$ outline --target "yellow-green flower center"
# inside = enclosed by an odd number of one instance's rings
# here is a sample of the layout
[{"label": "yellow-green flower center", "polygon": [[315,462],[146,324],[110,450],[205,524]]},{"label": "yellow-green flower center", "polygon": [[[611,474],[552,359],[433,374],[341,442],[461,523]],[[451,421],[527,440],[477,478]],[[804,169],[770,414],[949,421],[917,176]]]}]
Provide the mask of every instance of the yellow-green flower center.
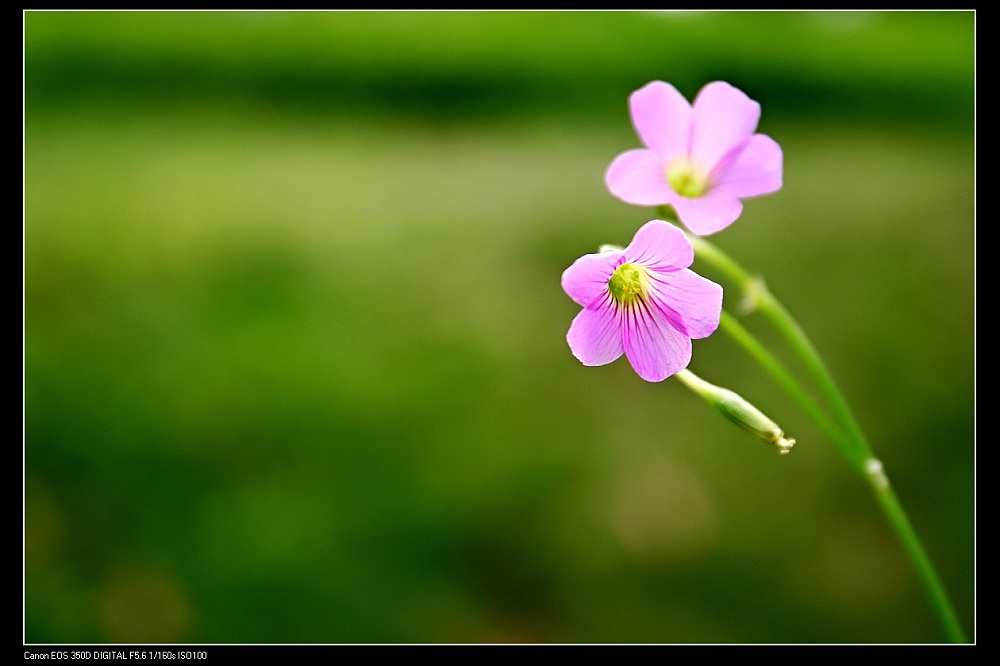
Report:
[{"label": "yellow-green flower center", "polygon": [[707,175],[690,162],[682,159],[674,162],[665,171],[666,178],[672,189],[678,194],[687,198],[697,198],[703,196],[709,187],[709,180]]},{"label": "yellow-green flower center", "polygon": [[629,305],[637,300],[645,298],[645,290],[646,272],[644,268],[638,265],[630,263],[623,263],[615,270],[608,283],[609,289],[616,302],[622,305]]}]

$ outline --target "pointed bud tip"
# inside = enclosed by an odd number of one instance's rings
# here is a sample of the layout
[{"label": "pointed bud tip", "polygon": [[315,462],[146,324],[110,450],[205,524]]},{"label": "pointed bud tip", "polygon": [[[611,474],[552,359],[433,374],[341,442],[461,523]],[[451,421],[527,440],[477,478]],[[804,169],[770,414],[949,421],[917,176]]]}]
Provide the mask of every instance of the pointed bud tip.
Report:
[{"label": "pointed bud tip", "polygon": [[775,443],[775,445],[778,449],[778,455],[784,455],[788,454],[796,442],[796,440],[794,439],[785,438],[782,434]]}]

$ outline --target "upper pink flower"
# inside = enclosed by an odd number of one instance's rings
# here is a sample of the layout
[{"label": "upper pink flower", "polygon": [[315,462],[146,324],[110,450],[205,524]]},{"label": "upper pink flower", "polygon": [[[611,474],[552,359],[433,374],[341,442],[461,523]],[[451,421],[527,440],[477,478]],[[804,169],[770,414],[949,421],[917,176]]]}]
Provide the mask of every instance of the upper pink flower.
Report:
[{"label": "upper pink flower", "polygon": [[595,366],[611,363],[624,353],[639,376],[650,382],[661,381],[687,367],[693,353],[691,340],[710,336],[720,324],[723,287],[689,270],[694,258],[693,246],[678,227],[661,220],[652,220],[640,228],[627,248],[586,255],[576,260],[562,275],[562,287],[571,298],[584,308],[573,320],[567,338],[571,351],[584,365]]},{"label": "upper pink flower", "polygon": [[629,203],[648,206],[671,205],[688,229],[698,235],[708,235],[723,229],[738,218],[742,210],[741,199],[771,193],[781,188],[783,158],[780,146],[768,136],[754,133],[760,116],[760,106],[735,87],[720,81],[707,84],[696,96],[693,106],[670,84],[655,80],[630,95],[630,109],[633,125],[646,148],[627,151],[616,157],[606,172],[605,181],[611,193]]}]

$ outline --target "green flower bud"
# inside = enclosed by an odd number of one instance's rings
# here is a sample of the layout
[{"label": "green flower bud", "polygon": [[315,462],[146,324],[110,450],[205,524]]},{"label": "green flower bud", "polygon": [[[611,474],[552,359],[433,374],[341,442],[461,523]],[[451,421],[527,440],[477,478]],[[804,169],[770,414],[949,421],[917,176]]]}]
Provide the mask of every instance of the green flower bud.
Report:
[{"label": "green flower bud", "polygon": [[779,454],[787,454],[795,443],[794,439],[786,438],[781,428],[757,408],[733,391],[708,383],[685,369],[675,375],[687,386],[706,400],[726,417],[748,432],[769,444],[776,446]]}]

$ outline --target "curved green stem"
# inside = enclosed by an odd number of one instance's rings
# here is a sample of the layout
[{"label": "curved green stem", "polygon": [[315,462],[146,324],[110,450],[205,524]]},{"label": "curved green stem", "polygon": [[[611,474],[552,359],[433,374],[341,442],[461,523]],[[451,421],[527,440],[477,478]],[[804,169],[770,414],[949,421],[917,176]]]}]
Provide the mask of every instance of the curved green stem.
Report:
[{"label": "curved green stem", "polygon": [[728,312],[722,310],[720,328],[729,335],[776,380],[816,424],[824,434],[843,450],[850,446],[849,440],[838,427],[792,375]]},{"label": "curved green stem", "polygon": [[857,466],[861,466],[872,454],[870,447],[847,404],[817,352],[797,323],[787,311],[767,289],[758,287],[757,306],[761,313],[768,317],[793,348],[816,383],[841,426],[849,436],[852,446],[848,452],[849,460]]},{"label": "curved green stem", "polygon": [[869,458],[866,464],[866,475],[884,512],[903,544],[931,600],[931,606],[950,643],[967,643],[964,631],[954,611],[944,588],[937,576],[931,560],[924,549],[903,508],[884,473],[881,462],[875,458]]},{"label": "curved green stem", "polygon": [[839,424],[839,428],[833,426],[819,408],[777,361],[763,350],[756,341],[728,316],[724,317],[725,324],[720,326],[748,351],[774,377],[842,451],[848,460],[871,484],[879,504],[910,558],[927,593],[934,611],[949,641],[955,643],[966,643],[964,633],[942,584],[929,558],[892,489],[879,461],[873,455],[870,447],[853,414],[813,345],[796,321],[766,287],[762,280],[755,278],[711,243],[700,237],[688,234],[697,257],[711,264],[739,286],[756,307],[770,320],[794,350],[817,385]]},{"label": "curved green stem", "polygon": [[815,348],[795,320],[767,288],[761,279],[751,275],[719,249],[704,238],[688,234],[688,237],[695,249],[696,256],[712,265],[738,286],[751,306],[769,318],[797,354],[832,410],[840,426],[848,437],[844,441],[835,440],[854,467],[863,474],[865,461],[872,457],[871,450],[851,411]]}]

